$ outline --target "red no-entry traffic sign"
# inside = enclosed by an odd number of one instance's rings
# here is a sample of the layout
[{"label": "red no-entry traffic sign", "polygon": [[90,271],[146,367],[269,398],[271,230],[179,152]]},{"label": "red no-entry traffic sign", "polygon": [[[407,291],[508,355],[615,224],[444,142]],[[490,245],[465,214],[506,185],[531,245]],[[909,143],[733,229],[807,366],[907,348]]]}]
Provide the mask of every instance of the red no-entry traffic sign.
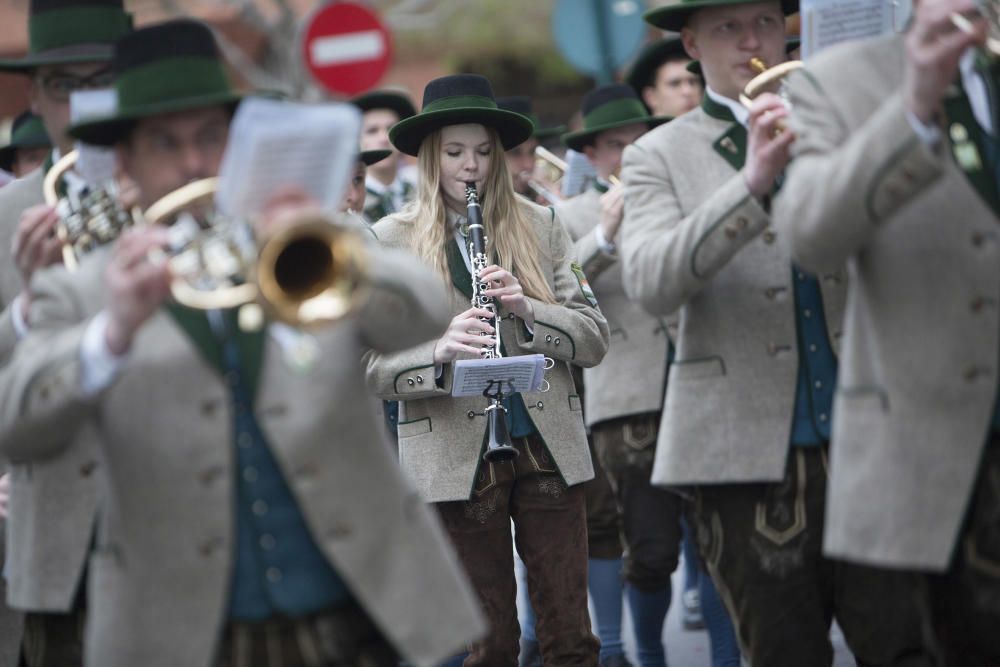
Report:
[{"label": "red no-entry traffic sign", "polygon": [[318,83],[330,92],[350,96],[363,92],[376,85],[388,68],[392,57],[391,36],[376,13],[364,6],[349,1],[340,1],[326,5],[313,14],[305,24],[302,41],[304,62],[307,68]]}]

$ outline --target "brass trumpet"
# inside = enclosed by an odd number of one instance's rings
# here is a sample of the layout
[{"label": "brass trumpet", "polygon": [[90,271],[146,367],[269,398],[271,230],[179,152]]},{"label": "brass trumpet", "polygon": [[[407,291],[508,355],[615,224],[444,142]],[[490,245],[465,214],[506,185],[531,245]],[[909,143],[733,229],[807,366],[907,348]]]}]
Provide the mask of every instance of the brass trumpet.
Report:
[{"label": "brass trumpet", "polygon": [[214,199],[219,180],[210,178],[191,183],[165,196],[148,209],[145,216],[149,223],[169,225],[169,247],[163,260],[168,262],[173,275],[171,294],[178,303],[195,309],[226,309],[257,303],[273,318],[296,327],[309,328],[336,321],[354,311],[362,301],[367,283],[367,253],[362,235],[318,214],[307,214],[259,243],[254,238],[250,225],[245,221],[228,218],[214,208]]},{"label": "brass trumpet", "polygon": [[[793,72],[803,67],[804,63],[800,60],[789,60],[769,68],[763,59],[755,56],[750,59],[749,66],[757,75],[749,81],[740,95],[739,101],[749,109],[757,95],[777,85],[782,86],[785,78]],[[784,92],[779,89],[778,94],[785,100]]]},{"label": "brass trumpet", "polygon": [[62,244],[63,263],[71,272],[78,268],[81,258],[95,248],[113,241],[127,228],[141,220],[140,209],[125,210],[119,200],[120,191],[113,179],[101,187],[85,188],[81,193],[60,197],[58,190],[59,182],[77,163],[79,152],[73,151],[63,157],[50,168],[43,182],[44,203],[55,208],[60,218],[55,232]]},{"label": "brass trumpet", "polygon": [[[528,179],[529,187],[539,195],[554,204],[563,200],[561,193],[561,182],[568,168],[567,163],[552,152],[542,146],[537,146],[535,150],[535,164],[532,178]],[[609,178],[609,182],[614,186],[621,185],[618,177],[612,174]],[[547,183],[554,187],[555,191],[545,185]]]}]

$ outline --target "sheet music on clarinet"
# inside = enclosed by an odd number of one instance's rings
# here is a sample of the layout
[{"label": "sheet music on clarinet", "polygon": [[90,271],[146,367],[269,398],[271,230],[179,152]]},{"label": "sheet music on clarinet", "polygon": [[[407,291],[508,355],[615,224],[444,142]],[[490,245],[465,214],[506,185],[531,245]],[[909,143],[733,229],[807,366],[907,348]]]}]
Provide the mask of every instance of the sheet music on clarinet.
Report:
[{"label": "sheet music on clarinet", "polygon": [[482,396],[485,390],[492,388],[498,382],[502,382],[504,394],[539,392],[544,383],[545,357],[539,354],[489,359],[466,359],[458,360],[453,363],[454,374],[453,378],[452,395],[456,397],[471,396]]}]

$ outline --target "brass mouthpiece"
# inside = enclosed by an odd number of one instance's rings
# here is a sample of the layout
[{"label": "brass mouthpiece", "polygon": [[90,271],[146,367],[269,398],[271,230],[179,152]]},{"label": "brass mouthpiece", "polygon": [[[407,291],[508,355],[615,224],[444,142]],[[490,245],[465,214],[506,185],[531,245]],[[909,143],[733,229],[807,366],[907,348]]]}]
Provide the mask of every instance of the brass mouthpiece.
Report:
[{"label": "brass mouthpiece", "polygon": [[756,74],[760,74],[764,72],[768,69],[768,65],[764,60],[757,56],[755,56],[750,58],[748,65]]}]

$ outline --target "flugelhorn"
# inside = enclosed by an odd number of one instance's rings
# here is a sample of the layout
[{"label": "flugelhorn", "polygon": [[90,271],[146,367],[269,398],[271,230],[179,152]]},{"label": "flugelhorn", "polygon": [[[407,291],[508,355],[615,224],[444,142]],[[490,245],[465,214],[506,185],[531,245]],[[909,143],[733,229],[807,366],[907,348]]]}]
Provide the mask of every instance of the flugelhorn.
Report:
[{"label": "flugelhorn", "polygon": [[[528,181],[529,186],[538,194],[552,203],[557,203],[563,199],[561,195],[561,182],[568,169],[567,163],[549,150],[542,146],[537,146],[535,150],[535,163],[533,176]],[[620,179],[612,173],[609,177],[609,182],[614,186],[620,185]],[[544,184],[549,184],[555,188],[555,193],[549,188]]]},{"label": "flugelhorn", "polygon": [[43,194],[45,203],[55,208],[60,218],[55,232],[62,244],[63,264],[70,270],[76,270],[82,257],[97,247],[109,243],[117,238],[124,229],[137,223],[142,218],[139,209],[126,210],[119,199],[121,191],[113,180],[97,187],[88,186],[77,192],[70,188],[66,196],[60,196],[58,189],[62,179],[77,163],[79,153],[74,150],[63,157],[50,168],[43,181]]},{"label": "flugelhorn", "polygon": [[297,327],[308,328],[335,321],[354,311],[361,304],[367,285],[367,253],[362,235],[318,213],[305,213],[286,227],[258,242],[248,222],[223,216],[213,205],[219,179],[210,178],[193,182],[163,197],[146,211],[145,218],[151,224],[168,225],[168,247],[165,258],[172,272],[171,294],[178,303],[195,309],[225,309],[256,303],[272,318]]},{"label": "flugelhorn", "polygon": [[[773,89],[777,85],[782,85],[785,78],[793,72],[803,67],[804,63],[800,60],[791,60],[780,63],[770,68],[762,58],[754,56],[750,59],[748,65],[757,74],[747,84],[740,95],[739,101],[749,109],[757,95],[769,89]],[[783,91],[779,90],[778,93],[787,103]]]}]

